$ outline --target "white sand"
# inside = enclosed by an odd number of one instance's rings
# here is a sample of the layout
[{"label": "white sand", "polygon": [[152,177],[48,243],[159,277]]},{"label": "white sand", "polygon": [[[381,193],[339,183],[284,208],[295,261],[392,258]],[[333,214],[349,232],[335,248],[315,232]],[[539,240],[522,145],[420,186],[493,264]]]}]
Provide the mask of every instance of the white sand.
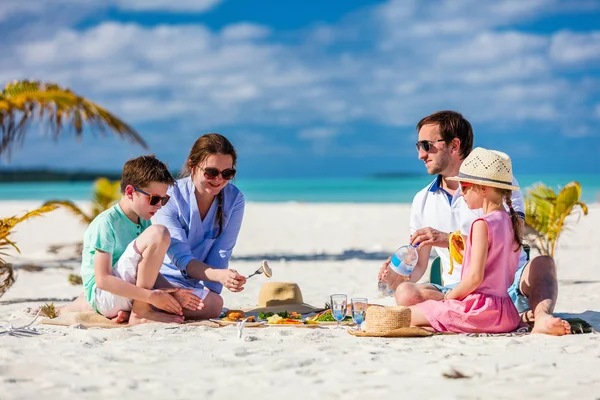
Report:
[{"label": "white sand", "polygon": [[[301,398],[418,398],[509,398],[526,397],[600,399],[600,334],[553,337],[534,335],[519,337],[472,338],[463,336],[385,339],[352,337],[341,329],[264,328],[244,330],[244,340],[238,339],[234,326],[218,329],[153,324],[128,329],[88,330],[38,325],[41,336],[26,338],[0,336],[0,399],[49,398],[160,398],[221,399],[238,397],[284,399]],[[333,292],[368,297],[370,301],[389,305],[391,299],[377,299],[376,274],[383,258],[408,239],[408,205],[291,204],[249,204],[232,267],[247,275],[256,269],[263,257],[269,259],[277,281],[294,281],[300,284],[306,302],[321,306]],[[67,249],[55,255],[46,253],[49,245],[79,242],[85,227],[62,209],[45,216],[19,225],[13,237],[23,254],[10,260],[20,265],[30,262],[45,266],[44,272],[19,271],[17,283],[0,300],[0,325],[25,323],[30,319],[25,309],[41,304],[34,299],[75,297],[82,288],[68,284],[67,274],[78,271],[78,259]],[[600,205],[591,205],[590,213],[561,238],[557,252],[560,294],[556,312],[584,317],[600,331],[600,248],[599,244]],[[263,276],[252,278],[241,294],[224,293],[227,307],[255,306]],[[38,202],[0,202],[0,218],[39,206]],[[454,369],[468,375],[470,379],[447,379],[442,375]],[[19,298],[29,300],[6,304]]]}]

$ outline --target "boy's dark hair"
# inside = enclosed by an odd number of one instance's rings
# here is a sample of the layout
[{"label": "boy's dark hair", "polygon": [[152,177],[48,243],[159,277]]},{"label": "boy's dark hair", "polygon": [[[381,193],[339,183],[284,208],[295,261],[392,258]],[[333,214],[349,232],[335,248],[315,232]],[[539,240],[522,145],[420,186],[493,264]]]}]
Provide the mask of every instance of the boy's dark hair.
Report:
[{"label": "boy's dark hair", "polygon": [[145,187],[153,182],[165,183],[169,185],[174,185],[174,179],[168,169],[166,164],[156,158],[155,155],[145,155],[129,160],[124,164],[120,186],[121,186],[121,193],[125,194],[125,188],[130,185],[140,188]]},{"label": "boy's dark hair", "polygon": [[442,138],[446,143],[450,143],[454,138],[458,138],[460,141],[460,152],[463,159],[469,155],[473,147],[473,131],[470,122],[459,113],[455,111],[444,110],[436,112],[421,119],[417,125],[417,133],[425,125],[429,125],[430,124],[439,126]]}]

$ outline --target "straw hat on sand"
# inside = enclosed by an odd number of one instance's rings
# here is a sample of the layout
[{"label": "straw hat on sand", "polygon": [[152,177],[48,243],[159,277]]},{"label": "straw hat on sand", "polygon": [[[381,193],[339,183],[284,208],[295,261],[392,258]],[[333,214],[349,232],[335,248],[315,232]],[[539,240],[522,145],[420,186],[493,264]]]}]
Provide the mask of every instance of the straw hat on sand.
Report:
[{"label": "straw hat on sand", "polygon": [[247,313],[252,313],[269,312],[276,313],[285,311],[290,312],[296,312],[302,314],[320,311],[321,309],[308,304],[304,303],[300,288],[296,283],[290,282],[266,282],[261,288],[258,299],[258,308],[247,311]]},{"label": "straw hat on sand", "polygon": [[366,324],[366,330],[347,329],[348,333],[354,336],[365,337],[415,337],[432,336],[432,332],[422,328],[410,326],[411,314],[411,310],[407,307],[394,306],[392,307],[369,307],[366,312],[365,322]]},{"label": "straw hat on sand", "polygon": [[461,165],[458,176],[446,178],[449,180],[465,182],[503,189],[514,190],[519,190],[518,186],[513,185],[512,163],[510,157],[506,154],[500,151],[490,150],[479,147],[474,149],[465,159]]}]

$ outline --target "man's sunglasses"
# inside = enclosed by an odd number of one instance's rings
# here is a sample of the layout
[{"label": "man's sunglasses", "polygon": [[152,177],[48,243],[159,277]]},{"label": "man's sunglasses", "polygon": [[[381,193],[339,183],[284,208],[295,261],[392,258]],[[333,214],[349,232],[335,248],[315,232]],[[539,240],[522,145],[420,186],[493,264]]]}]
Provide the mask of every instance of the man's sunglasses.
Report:
[{"label": "man's sunglasses", "polygon": [[232,168],[225,169],[221,171],[219,169],[211,167],[207,167],[205,168],[199,167],[204,173],[205,178],[209,179],[213,179],[217,178],[220,174],[224,180],[230,180],[234,177],[236,173],[236,169]]},{"label": "man's sunglasses", "polygon": [[444,139],[440,139],[435,141],[423,140],[416,142],[416,147],[418,152],[422,148],[425,152],[429,152],[433,146],[434,143],[446,141]]},{"label": "man's sunglasses", "polygon": [[136,191],[145,195],[149,197],[149,204],[152,206],[156,206],[160,201],[161,205],[161,206],[165,206],[168,202],[170,198],[170,196],[168,195],[162,196],[151,194],[148,193],[137,187],[133,186],[135,191]]}]

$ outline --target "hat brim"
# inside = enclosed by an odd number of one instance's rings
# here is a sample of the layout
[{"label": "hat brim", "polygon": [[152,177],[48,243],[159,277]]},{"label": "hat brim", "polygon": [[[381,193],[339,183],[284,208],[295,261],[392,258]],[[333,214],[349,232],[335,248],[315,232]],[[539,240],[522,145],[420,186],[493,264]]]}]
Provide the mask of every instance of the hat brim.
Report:
[{"label": "hat brim", "polygon": [[247,313],[255,313],[257,314],[262,312],[265,313],[271,312],[272,313],[277,313],[287,311],[288,313],[295,312],[300,314],[304,314],[316,312],[322,310],[322,308],[318,308],[311,305],[304,303],[299,304],[285,304],[274,306],[261,307],[245,311]]},{"label": "hat brim", "polygon": [[455,177],[449,177],[445,180],[453,181],[464,182],[482,185],[483,186],[495,187],[495,188],[511,190],[519,190],[519,186],[512,185],[491,181],[481,180],[470,178],[465,178],[457,176]]},{"label": "hat brim", "polygon": [[394,337],[423,337],[432,336],[433,332],[422,328],[416,327],[407,327],[405,328],[398,328],[393,330],[382,332],[377,332],[361,331],[353,329],[347,329],[348,333],[354,336],[361,337],[385,337],[389,338]]}]

